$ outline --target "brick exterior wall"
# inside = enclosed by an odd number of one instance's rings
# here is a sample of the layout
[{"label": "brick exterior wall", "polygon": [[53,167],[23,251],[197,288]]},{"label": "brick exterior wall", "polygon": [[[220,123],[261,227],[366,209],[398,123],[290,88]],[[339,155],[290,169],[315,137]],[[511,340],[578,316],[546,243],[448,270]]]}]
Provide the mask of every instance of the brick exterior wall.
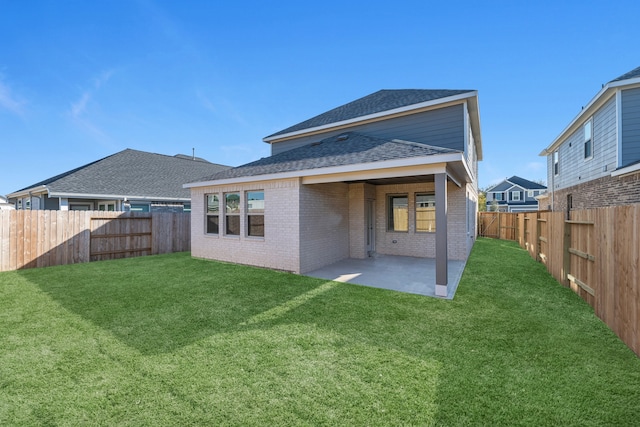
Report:
[{"label": "brick exterior wall", "polygon": [[[300,273],[300,264],[299,219],[299,195],[300,185],[298,179],[285,180],[255,183],[237,184],[222,186],[191,188],[192,206],[191,250],[194,257],[205,258],[264,267]],[[205,234],[205,194],[216,193],[221,197],[226,192],[241,191],[241,202],[240,206],[241,228],[239,236],[226,236],[222,233],[215,235]],[[247,237],[246,229],[244,191],[265,190],[265,238]]]},{"label": "brick exterior wall", "polygon": [[548,204],[553,203],[552,209],[555,211],[567,211],[567,197],[570,193],[572,197],[572,209],[586,209],[631,204],[640,203],[640,171],[631,175],[615,177],[608,176],[586,182],[570,187],[553,191],[553,196],[549,195]]},{"label": "brick exterior wall", "polygon": [[[435,233],[421,232],[415,232],[415,193],[434,192],[434,183],[418,183],[416,184],[386,185],[376,187],[376,252],[381,254],[420,257],[435,258]],[[471,243],[467,237],[466,191],[465,187],[460,188],[449,181],[447,188],[448,205],[447,226],[448,252],[449,259],[463,260],[467,258]],[[395,232],[387,230],[387,197],[393,194],[408,194],[408,200],[409,228],[408,232]]]},{"label": "brick exterior wall", "polygon": [[300,273],[309,272],[349,257],[349,219],[350,215],[349,208],[349,185],[342,183],[331,183],[327,184],[302,185],[300,189]]},{"label": "brick exterior wall", "polygon": [[[361,183],[353,184],[338,183],[302,185],[298,179],[192,188],[191,252],[194,257],[204,258],[271,268],[299,273],[306,273],[349,257],[366,258],[366,200],[375,200],[375,251],[382,254],[435,258],[435,233],[415,232],[415,193],[434,192],[434,183],[424,183],[375,186]],[[468,236],[466,187],[459,188],[449,181],[447,188],[448,194],[448,255],[451,259],[462,260],[466,259],[473,243],[473,237]],[[241,192],[240,212],[241,227],[239,236],[225,236],[223,232],[217,235],[206,234],[205,194],[217,193],[221,201],[226,192]],[[263,190],[265,194],[265,238],[246,237],[245,191]],[[387,232],[387,196],[391,194],[408,194],[409,232]]]}]

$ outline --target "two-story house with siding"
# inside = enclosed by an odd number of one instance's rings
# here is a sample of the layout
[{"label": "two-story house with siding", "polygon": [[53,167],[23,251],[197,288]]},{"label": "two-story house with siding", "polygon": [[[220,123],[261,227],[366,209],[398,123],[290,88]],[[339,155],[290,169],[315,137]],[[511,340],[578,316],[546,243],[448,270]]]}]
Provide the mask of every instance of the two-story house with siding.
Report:
[{"label": "two-story house with siding", "polygon": [[605,84],[592,100],[579,113],[562,132],[540,155],[547,157],[548,182],[548,205],[551,210],[564,211],[636,203],[640,203],[640,66],[631,71]]},{"label": "two-story house with siding", "polygon": [[475,239],[478,192],[477,179],[477,163],[482,154],[477,91],[470,90],[382,90],[331,110],[264,138],[271,146],[271,156],[215,174],[206,179],[185,185],[191,189],[192,209],[192,256],[266,267],[304,274],[347,258],[367,258],[375,253],[436,259],[436,295],[447,296],[447,260],[466,260]]},{"label": "two-story house with siding", "polygon": [[546,186],[517,176],[512,176],[489,188],[486,192],[486,203],[487,211],[514,212],[519,212],[534,211],[538,210],[538,197],[546,192]]}]

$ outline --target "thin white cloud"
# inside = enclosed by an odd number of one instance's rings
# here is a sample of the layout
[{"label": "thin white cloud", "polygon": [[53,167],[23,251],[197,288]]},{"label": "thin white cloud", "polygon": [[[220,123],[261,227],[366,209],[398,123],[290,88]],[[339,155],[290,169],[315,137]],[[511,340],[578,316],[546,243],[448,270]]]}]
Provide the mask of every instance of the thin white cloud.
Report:
[{"label": "thin white cloud", "polygon": [[212,102],[200,91],[196,91],[196,95],[198,99],[199,99],[202,106],[207,110],[215,114],[218,114],[217,110]]},{"label": "thin white cloud", "polygon": [[107,70],[103,72],[98,76],[98,77],[94,79],[94,85],[96,89],[100,89],[103,85],[107,83],[115,71],[113,70]]},{"label": "thin white cloud", "polygon": [[78,118],[83,115],[87,107],[87,105],[91,97],[91,93],[89,91],[85,91],[77,101],[71,104],[71,108],[70,113],[73,118]]},{"label": "thin white cloud", "polygon": [[114,70],[107,70],[100,73],[97,77],[93,79],[93,86],[91,89],[85,90],[77,101],[71,103],[70,113],[73,118],[77,118],[81,116],[86,112],[88,105],[92,99],[94,94],[104,86],[109,80],[114,73]]},{"label": "thin white cloud", "polygon": [[71,103],[67,115],[76,126],[93,137],[93,139],[104,142],[109,140],[109,136],[97,125],[91,115],[91,106],[96,104],[96,94],[104,87],[114,74],[114,70],[107,70],[102,72],[92,79],[90,87],[82,92],[78,99]]},{"label": "thin white cloud", "polygon": [[2,75],[0,75],[0,106],[1,108],[19,116],[24,116],[24,107],[26,102],[13,94],[11,89],[8,84],[3,81],[4,79]]}]

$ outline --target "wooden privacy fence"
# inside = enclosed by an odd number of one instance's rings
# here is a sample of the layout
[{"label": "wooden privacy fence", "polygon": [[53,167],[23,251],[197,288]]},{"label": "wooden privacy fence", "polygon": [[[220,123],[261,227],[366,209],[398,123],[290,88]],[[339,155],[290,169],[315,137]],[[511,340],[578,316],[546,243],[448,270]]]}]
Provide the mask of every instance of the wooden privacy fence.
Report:
[{"label": "wooden privacy fence", "polygon": [[510,213],[494,212],[479,212],[478,231],[480,236],[488,237],[505,240],[515,240],[516,220],[516,216]]},{"label": "wooden privacy fence", "polygon": [[[504,218],[511,216],[515,224],[515,240],[533,257],[544,264],[556,280],[572,289],[594,308],[594,312],[640,357],[640,204],[587,210],[571,211],[569,220],[563,212],[501,213],[502,221],[509,222]],[[489,221],[492,213],[480,213],[479,223]],[[482,231],[494,229],[480,227],[479,234],[488,237],[497,237]]]},{"label": "wooden privacy fence", "polygon": [[0,271],[78,263],[101,260],[184,251],[190,250],[190,214],[180,213],[133,213],[90,211],[0,211]]}]

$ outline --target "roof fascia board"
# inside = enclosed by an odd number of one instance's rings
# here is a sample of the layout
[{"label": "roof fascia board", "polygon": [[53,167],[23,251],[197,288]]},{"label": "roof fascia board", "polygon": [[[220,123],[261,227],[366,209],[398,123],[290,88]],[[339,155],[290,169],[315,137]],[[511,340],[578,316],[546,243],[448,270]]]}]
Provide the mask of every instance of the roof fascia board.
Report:
[{"label": "roof fascia board", "polygon": [[607,83],[581,111],[549,146],[540,152],[539,156],[547,156],[557,149],[559,145],[575,131],[582,122],[584,118],[590,116],[620,90],[636,86],[640,87],[640,78],[634,78],[620,81]]},{"label": "roof fascia board", "polygon": [[475,145],[476,143],[477,157],[478,161],[483,161],[483,155],[482,144],[481,129],[479,107],[477,91],[473,91],[474,95],[467,100],[467,108],[469,112],[469,116],[471,121],[471,131],[472,129]]},{"label": "roof fascia board", "polygon": [[370,173],[381,169],[387,169],[400,168],[410,166],[422,166],[424,167],[435,164],[454,162],[464,162],[463,153],[448,153],[436,155],[406,158],[376,162],[355,164],[302,170],[270,174],[247,176],[183,184],[183,188],[190,188],[221,185],[264,181],[302,177],[303,178],[322,175],[341,174],[346,174],[352,172],[366,172]]},{"label": "roof fascia board", "polygon": [[[455,172],[450,169],[452,168],[446,167],[446,173],[448,177],[456,186],[461,187],[462,187],[462,181]],[[468,173],[468,168],[467,171]]]},{"label": "roof fascia board", "polygon": [[102,194],[80,193],[49,192],[49,197],[72,198],[84,198],[88,199],[111,200],[115,199],[118,200],[129,200],[160,201],[189,201],[191,198],[177,198],[165,197],[143,196],[115,195],[117,194]]},{"label": "roof fascia board", "polygon": [[446,162],[426,165],[416,165],[398,168],[391,168],[379,169],[371,171],[355,171],[338,174],[335,173],[303,177],[301,181],[304,185],[311,184],[315,184],[335,182],[356,181],[376,179],[393,178],[416,175],[429,175],[439,173],[446,173]]},{"label": "roof fascia board", "polygon": [[303,135],[318,133],[329,129],[347,127],[357,123],[372,121],[376,121],[390,116],[403,115],[418,112],[417,110],[422,110],[426,111],[435,107],[443,107],[447,104],[458,104],[463,100],[477,96],[477,91],[471,91],[447,97],[406,106],[367,115],[341,121],[304,129],[270,137],[263,138],[263,142],[272,143],[277,141],[289,139]]},{"label": "roof fascia board", "polygon": [[30,188],[12,193],[8,194],[6,198],[17,198],[19,197],[32,195],[34,193],[41,193],[48,192],[48,188],[44,185],[40,186]]}]

